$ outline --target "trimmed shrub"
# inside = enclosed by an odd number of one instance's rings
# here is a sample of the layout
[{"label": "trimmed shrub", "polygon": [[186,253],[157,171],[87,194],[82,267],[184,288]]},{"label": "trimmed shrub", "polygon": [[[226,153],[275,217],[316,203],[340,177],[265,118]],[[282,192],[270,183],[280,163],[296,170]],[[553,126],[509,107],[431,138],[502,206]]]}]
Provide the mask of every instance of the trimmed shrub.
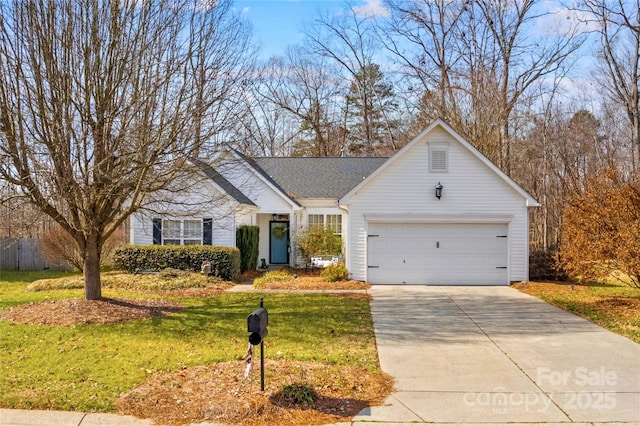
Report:
[{"label": "trimmed shrub", "polygon": [[258,254],[259,248],[259,226],[252,226],[244,225],[237,228],[236,235],[236,245],[240,251],[240,271],[243,273],[249,270],[253,270],[257,269]]},{"label": "trimmed shrub", "polygon": [[200,271],[203,261],[211,262],[212,271],[217,276],[225,280],[234,280],[240,275],[240,251],[234,247],[226,247],[201,245],[179,246],[162,245],[144,246],[133,246],[129,245],[117,249],[114,255],[114,265],[117,269],[121,269],[131,273],[146,271],[159,271],[170,268],[186,271]]},{"label": "trimmed shrub", "polygon": [[334,265],[330,265],[324,268],[320,274],[323,279],[328,282],[344,281],[348,279],[348,271],[344,263],[339,263]]}]

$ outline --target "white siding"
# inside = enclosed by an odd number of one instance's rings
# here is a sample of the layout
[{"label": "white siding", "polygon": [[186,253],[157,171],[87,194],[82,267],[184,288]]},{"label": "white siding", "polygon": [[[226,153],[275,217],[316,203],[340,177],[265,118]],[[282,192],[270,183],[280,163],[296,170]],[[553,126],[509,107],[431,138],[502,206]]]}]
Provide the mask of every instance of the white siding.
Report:
[{"label": "white siding", "polygon": [[[476,217],[478,222],[491,215],[509,216],[508,277],[510,281],[525,280],[528,276],[528,213],[523,196],[463,146],[449,133],[438,126],[418,141],[350,198],[348,224],[350,247],[347,266],[354,279],[366,281],[367,227],[366,215],[381,214],[394,216],[435,217],[446,218],[456,214],[465,223],[465,217]],[[429,144],[446,144],[448,151],[448,172],[429,173]],[[435,187],[440,182],[443,187],[442,199],[435,198]]]},{"label": "white siding", "polygon": [[229,159],[227,162],[217,166],[217,170],[231,183],[256,204],[260,209],[260,213],[269,213],[284,214],[291,213],[294,207],[298,207],[293,205],[277,192],[260,177],[248,166],[244,162]]},{"label": "white siding", "polygon": [[182,219],[180,220],[213,218],[212,235],[212,244],[222,246],[235,246],[235,210],[238,206],[237,202],[232,200],[206,179],[196,185],[192,185],[179,192],[175,192],[169,195],[165,195],[165,199],[172,199],[170,203],[160,201],[146,205],[151,211],[140,211],[131,215],[130,243],[134,245],[153,245],[153,231],[152,222],[153,218],[174,219]]}]

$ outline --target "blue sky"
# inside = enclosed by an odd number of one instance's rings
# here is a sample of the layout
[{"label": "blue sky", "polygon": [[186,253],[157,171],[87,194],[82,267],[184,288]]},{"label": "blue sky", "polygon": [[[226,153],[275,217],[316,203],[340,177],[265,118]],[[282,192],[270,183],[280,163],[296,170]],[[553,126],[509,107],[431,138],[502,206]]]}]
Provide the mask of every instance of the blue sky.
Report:
[{"label": "blue sky", "polygon": [[348,2],[341,0],[236,0],[233,5],[246,19],[252,23],[255,37],[262,47],[260,54],[261,58],[265,59],[275,55],[283,55],[288,45],[296,44],[301,41],[304,27],[312,22],[319,12],[330,15],[339,13],[351,5],[364,11],[379,11],[381,7],[381,0],[359,0]]},{"label": "blue sky", "polygon": [[[386,16],[387,11],[382,4],[384,0],[234,0],[234,8],[253,25],[254,40],[262,46],[259,52],[260,60],[265,60],[273,56],[279,56],[284,54],[288,45],[299,44],[303,39],[303,33],[305,26],[311,25],[319,12],[328,16],[339,14],[351,6],[360,14],[365,15]],[[541,36],[547,33],[566,30],[571,14],[560,0],[543,0],[540,4],[540,9],[553,13],[541,18],[537,29]],[[591,93],[592,87],[583,85],[583,80],[590,71],[593,59],[587,55],[580,58],[571,78],[563,78],[563,85],[568,92],[583,93]],[[589,42],[584,53],[589,53]],[[584,26],[583,30],[589,29]]]}]

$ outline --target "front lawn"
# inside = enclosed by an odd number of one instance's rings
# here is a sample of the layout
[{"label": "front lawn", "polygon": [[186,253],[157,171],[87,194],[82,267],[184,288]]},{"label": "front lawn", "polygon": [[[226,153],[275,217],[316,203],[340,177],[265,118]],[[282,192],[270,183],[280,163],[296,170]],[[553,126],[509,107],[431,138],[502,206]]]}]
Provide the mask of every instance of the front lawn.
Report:
[{"label": "front lawn", "polygon": [[640,344],[640,289],[632,288],[623,284],[611,283],[603,283],[587,285],[576,284],[572,290],[570,283],[544,282],[529,282],[527,283],[515,283],[514,287],[523,292],[537,297],[560,308],[573,313],[591,321],[611,331],[624,336]]},{"label": "front lawn", "polygon": [[[141,292],[105,289],[102,296],[110,298],[122,297],[161,298],[183,305],[182,311],[155,318],[112,324],[82,324],[71,326],[26,325],[0,320],[0,406],[6,408],[42,409],[110,412],[115,410],[118,397],[135,387],[164,375],[193,367],[229,361],[242,361],[247,353],[247,315],[259,306],[259,294],[224,294],[207,297],[193,297],[187,293]],[[264,302],[269,312],[269,334],[265,341],[266,360],[311,362],[339,366],[359,367],[372,372],[379,372],[371,317],[367,298],[312,294],[266,294]],[[0,309],[27,303],[82,297],[82,290],[24,291],[32,280],[49,276],[67,276],[59,273],[3,273],[0,277]]]}]

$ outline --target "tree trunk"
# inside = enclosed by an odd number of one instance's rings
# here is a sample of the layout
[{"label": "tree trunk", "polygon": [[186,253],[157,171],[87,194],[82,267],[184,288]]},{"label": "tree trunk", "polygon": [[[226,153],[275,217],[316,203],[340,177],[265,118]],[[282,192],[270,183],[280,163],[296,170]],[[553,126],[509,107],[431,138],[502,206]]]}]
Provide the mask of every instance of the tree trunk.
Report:
[{"label": "tree trunk", "polygon": [[632,166],[634,171],[640,171],[640,114],[636,113],[634,118],[632,122],[632,151],[631,155],[632,159]]},{"label": "tree trunk", "polygon": [[100,268],[100,253],[99,238],[95,235],[90,235],[85,242],[84,259],[84,280],[85,300],[99,300],[102,298],[101,293]]}]

